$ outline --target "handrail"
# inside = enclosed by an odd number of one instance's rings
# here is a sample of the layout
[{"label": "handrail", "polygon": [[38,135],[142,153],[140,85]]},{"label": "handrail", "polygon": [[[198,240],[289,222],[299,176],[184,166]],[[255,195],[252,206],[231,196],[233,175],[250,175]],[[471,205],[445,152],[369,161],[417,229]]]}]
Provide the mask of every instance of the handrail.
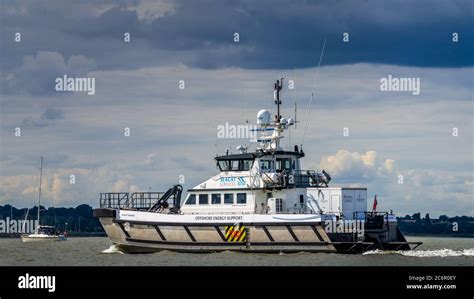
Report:
[{"label": "handrail", "polygon": [[165,193],[161,192],[136,192],[132,193],[124,192],[109,192],[105,193],[100,193],[100,207],[103,208],[130,209],[136,209],[140,210],[144,209],[148,209],[154,205],[161,197]]}]

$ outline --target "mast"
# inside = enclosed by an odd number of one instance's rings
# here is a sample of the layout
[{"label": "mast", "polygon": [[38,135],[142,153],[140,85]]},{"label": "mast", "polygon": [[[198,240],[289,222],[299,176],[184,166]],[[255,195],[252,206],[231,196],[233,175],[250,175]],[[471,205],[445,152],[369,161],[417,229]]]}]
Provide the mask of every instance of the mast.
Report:
[{"label": "mast", "polygon": [[41,191],[42,174],[42,170],[43,158],[41,155],[40,162],[40,170],[39,185],[38,202],[38,209],[37,214],[38,224],[36,229],[38,234],[38,232],[40,223],[40,209]]},{"label": "mast", "polygon": [[274,85],[274,97],[275,103],[277,106],[277,114],[275,122],[278,123],[280,123],[281,118],[280,111],[280,104],[282,103],[280,99],[280,92],[283,86],[283,79],[285,78],[281,78],[281,80],[277,80],[277,81]]}]

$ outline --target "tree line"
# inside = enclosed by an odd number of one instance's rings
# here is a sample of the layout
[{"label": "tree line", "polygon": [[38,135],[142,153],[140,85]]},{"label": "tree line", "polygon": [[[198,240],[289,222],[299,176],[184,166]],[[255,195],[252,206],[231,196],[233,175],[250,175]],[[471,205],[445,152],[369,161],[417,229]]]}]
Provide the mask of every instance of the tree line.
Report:
[{"label": "tree line", "polygon": [[436,219],[430,217],[428,212],[423,218],[420,213],[415,213],[415,214],[402,217],[397,217],[400,229],[403,233],[410,234],[439,235],[446,235],[457,236],[474,237],[474,217],[466,216],[458,216],[450,217],[446,215],[441,215]]},{"label": "tree line", "polygon": [[[102,227],[98,219],[93,217],[93,208],[86,204],[82,204],[74,208],[56,207],[45,208],[44,206],[40,206],[40,225],[46,225],[55,226],[58,230],[63,231],[65,230],[72,235],[84,233],[100,233],[104,232]],[[8,204],[0,207],[0,220],[5,220],[9,218],[13,220],[37,220],[37,215],[38,207],[36,206],[28,210],[28,208],[17,208]]]}]

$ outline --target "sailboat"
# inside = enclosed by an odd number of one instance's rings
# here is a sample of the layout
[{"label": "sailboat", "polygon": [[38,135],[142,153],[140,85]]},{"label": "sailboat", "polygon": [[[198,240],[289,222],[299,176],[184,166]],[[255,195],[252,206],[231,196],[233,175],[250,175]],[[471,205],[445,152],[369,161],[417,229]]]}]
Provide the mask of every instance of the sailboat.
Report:
[{"label": "sailboat", "polygon": [[43,157],[41,157],[40,162],[39,190],[38,195],[38,201],[37,222],[38,224],[34,233],[32,234],[25,234],[21,235],[22,241],[25,242],[31,242],[52,241],[63,241],[68,240],[64,234],[58,234],[54,226],[44,226],[40,225],[40,213],[41,191],[42,173]]}]

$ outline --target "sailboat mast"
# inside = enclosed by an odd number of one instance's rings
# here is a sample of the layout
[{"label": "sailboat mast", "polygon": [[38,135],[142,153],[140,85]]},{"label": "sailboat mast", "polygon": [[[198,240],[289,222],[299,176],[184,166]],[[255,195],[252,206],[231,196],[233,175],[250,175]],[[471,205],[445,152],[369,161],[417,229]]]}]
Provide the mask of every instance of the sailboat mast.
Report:
[{"label": "sailboat mast", "polygon": [[40,170],[39,185],[38,202],[38,206],[37,217],[38,221],[37,230],[38,231],[40,223],[40,205],[41,195],[42,177],[42,170],[43,158],[41,155],[40,162]]}]

